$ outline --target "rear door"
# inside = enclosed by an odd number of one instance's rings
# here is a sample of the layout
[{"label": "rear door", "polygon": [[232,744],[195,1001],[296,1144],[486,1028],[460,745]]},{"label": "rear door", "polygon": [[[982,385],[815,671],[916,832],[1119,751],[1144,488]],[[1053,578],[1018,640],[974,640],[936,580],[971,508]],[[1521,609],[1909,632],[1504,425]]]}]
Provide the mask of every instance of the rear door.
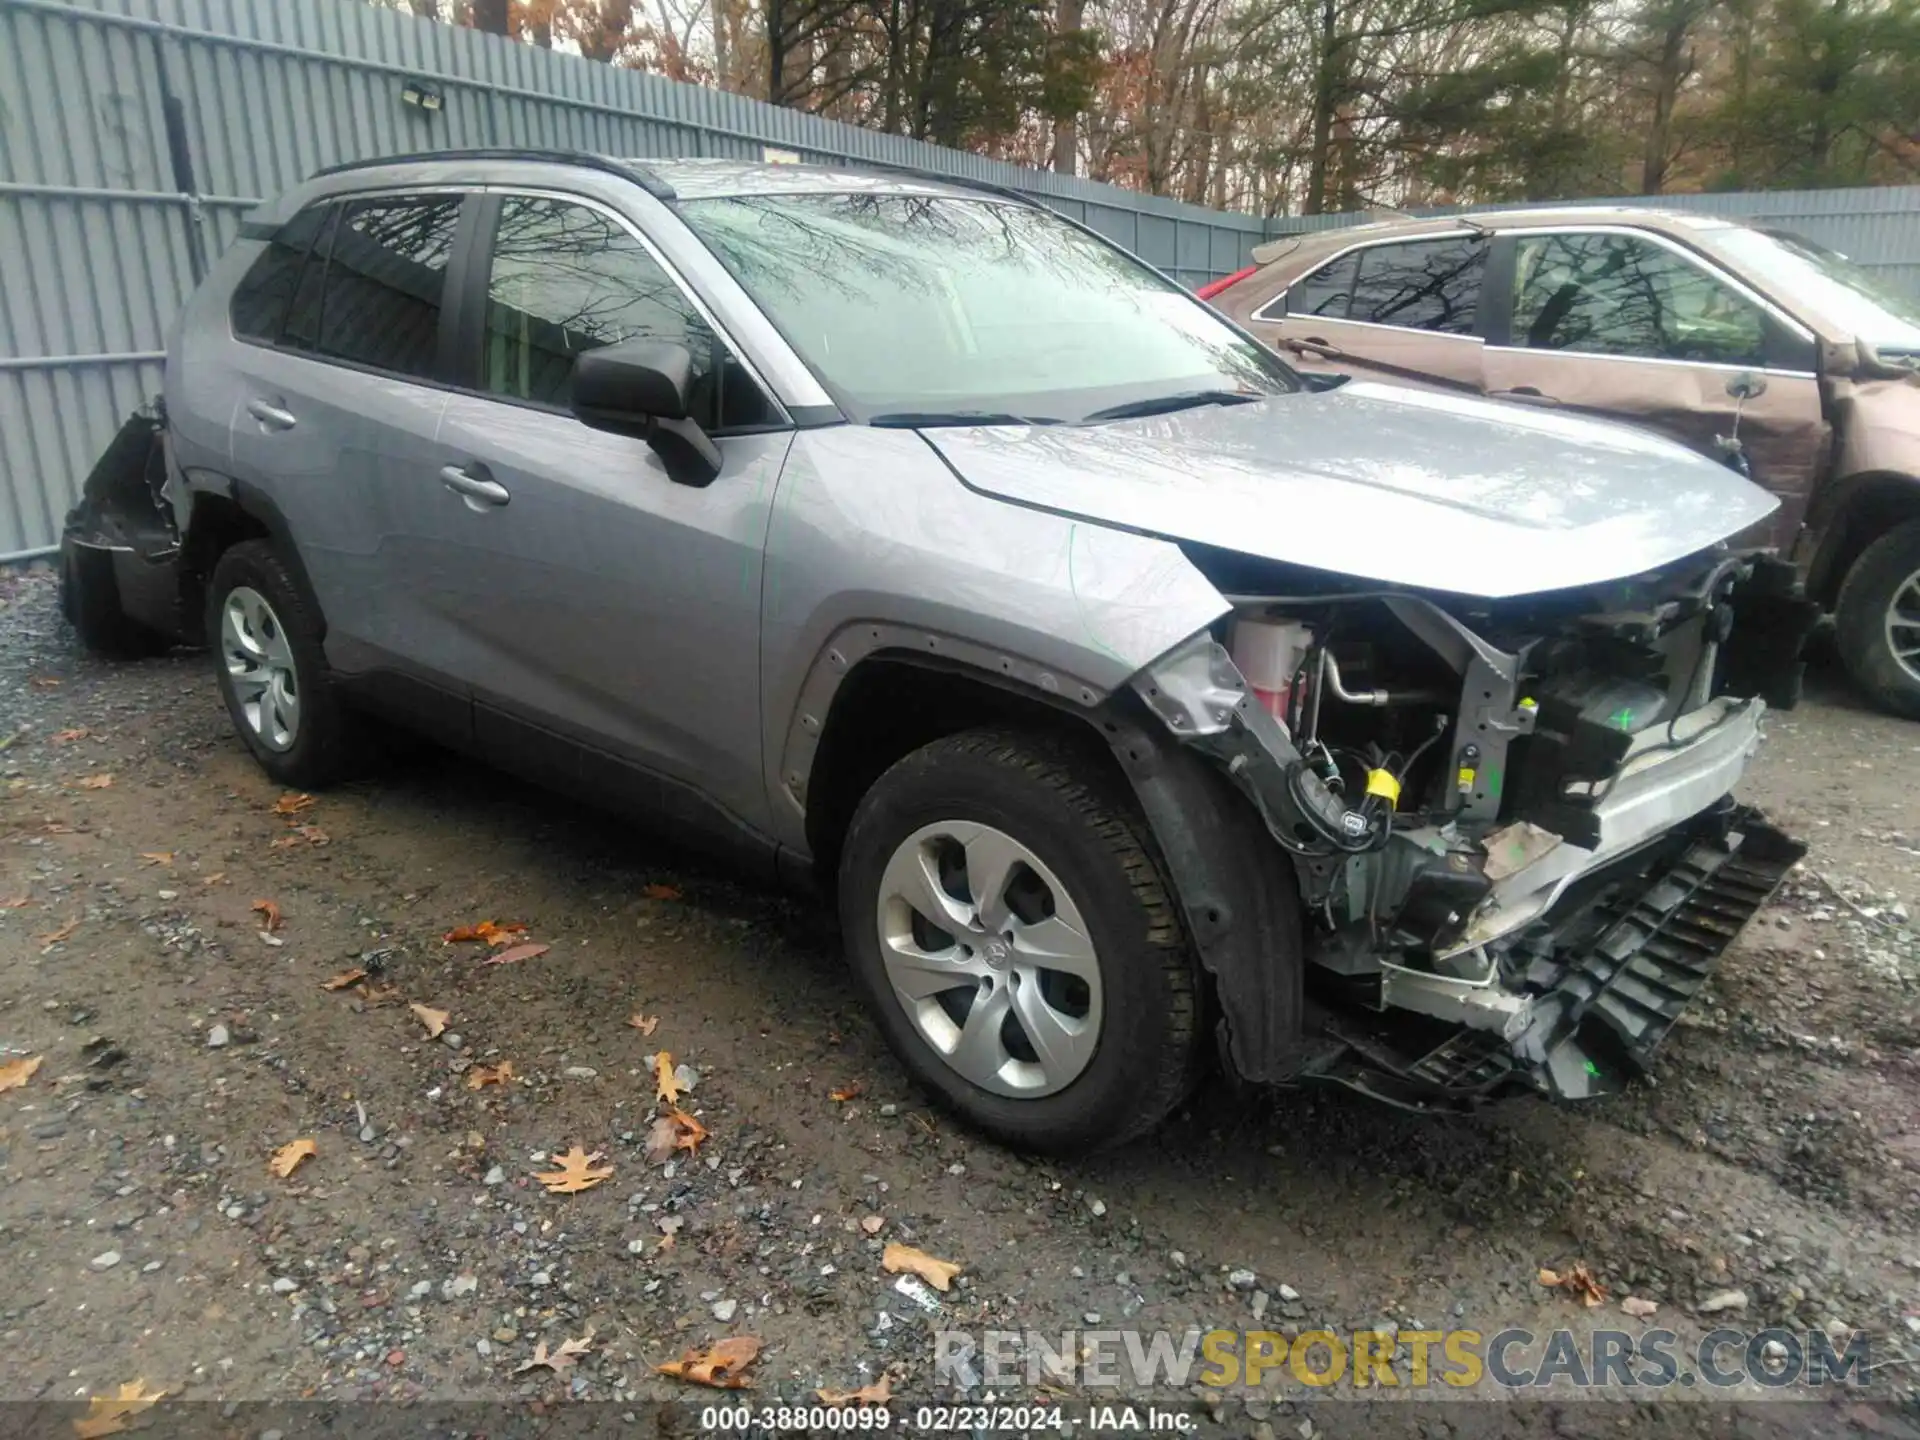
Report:
[{"label": "rear door", "polygon": [[[560,193],[490,194],[483,231],[492,241],[475,273],[470,387],[446,409],[444,435],[455,471],[490,488],[486,496],[445,492],[438,531],[451,574],[460,670],[473,685],[478,743],[501,763],[542,778],[676,814],[701,827],[765,826],[759,695],[759,615],[763,553],[778,477],[793,435],[787,420],[634,221],[601,202]],[[696,414],[724,457],[721,473],[704,488],[676,483],[644,440],[587,428],[568,409],[574,361],[585,350],[634,337],[685,345],[696,361]]]},{"label": "rear door", "polygon": [[[1737,280],[1665,237],[1618,227],[1510,232],[1498,237],[1488,287],[1487,390],[1497,396],[1629,421],[1660,431],[1715,459],[1724,457],[1719,437],[1737,436],[1745,448],[1755,480],[1783,498],[1771,523],[1774,543],[1786,546],[1797,531],[1830,438],[1816,379],[1814,337]],[[1743,402],[1731,391],[1757,381],[1765,391]]]},{"label": "rear door", "polygon": [[1478,390],[1482,382],[1479,306],[1489,243],[1475,232],[1370,244],[1332,258],[1256,311],[1250,321],[1257,334],[1304,364],[1346,371],[1366,377],[1452,389]]},{"label": "rear door", "polygon": [[249,340],[232,425],[235,478],[260,487],[284,517],[327,622],[329,662],[345,674],[395,679],[458,733],[465,726],[464,684],[455,672],[434,673],[434,596],[443,579],[437,552],[426,540],[442,493],[438,473],[450,457],[439,440],[453,333],[446,312],[449,273],[470,238],[470,198],[454,191],[346,197],[302,213],[290,227],[312,241],[297,269],[284,253],[274,283],[289,290],[285,306],[242,285],[232,308],[236,333]]}]

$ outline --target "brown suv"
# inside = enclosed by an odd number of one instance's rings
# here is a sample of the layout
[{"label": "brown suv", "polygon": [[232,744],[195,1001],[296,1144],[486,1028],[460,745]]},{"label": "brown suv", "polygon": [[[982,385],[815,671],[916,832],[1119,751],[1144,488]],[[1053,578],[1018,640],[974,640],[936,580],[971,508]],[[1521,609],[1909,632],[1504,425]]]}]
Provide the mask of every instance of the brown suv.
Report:
[{"label": "brown suv", "polygon": [[1603,415],[1654,428],[1734,465],[1780,496],[1770,539],[1797,561],[1812,595],[1834,611],[1839,652],[1857,683],[1890,710],[1920,719],[1920,300],[1892,290],[1840,255],[1791,235],[1717,219],[1645,210],[1586,207],[1386,222],[1285,238],[1254,249],[1257,266],[1200,293],[1283,353],[1363,378],[1467,391],[1519,403]]}]

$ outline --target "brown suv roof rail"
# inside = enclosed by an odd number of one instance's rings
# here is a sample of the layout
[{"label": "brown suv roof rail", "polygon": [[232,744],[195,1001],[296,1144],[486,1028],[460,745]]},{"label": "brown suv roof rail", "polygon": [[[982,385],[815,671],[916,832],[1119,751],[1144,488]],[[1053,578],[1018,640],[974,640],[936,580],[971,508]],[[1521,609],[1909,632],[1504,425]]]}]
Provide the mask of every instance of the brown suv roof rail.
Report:
[{"label": "brown suv roof rail", "polygon": [[422,152],[367,158],[337,163],[315,172],[316,177],[381,166],[440,161],[533,161],[564,164],[604,171],[632,181],[655,198],[667,203],[679,199],[673,187],[643,165],[593,152],[517,147],[485,147]]}]

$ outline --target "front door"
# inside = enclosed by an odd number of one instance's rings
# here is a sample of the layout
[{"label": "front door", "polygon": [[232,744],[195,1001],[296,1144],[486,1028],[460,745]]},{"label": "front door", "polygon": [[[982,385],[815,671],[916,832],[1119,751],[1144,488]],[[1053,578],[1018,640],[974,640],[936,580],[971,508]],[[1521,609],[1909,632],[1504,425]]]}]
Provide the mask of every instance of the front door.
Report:
[{"label": "front door", "polygon": [[[718,819],[759,830],[767,823],[759,707],[759,615],[764,542],[791,430],[630,222],[593,202],[543,195],[490,196],[482,234],[492,233],[481,323],[475,326],[474,391],[449,402],[441,438],[453,451],[440,536],[446,559],[463,580],[452,600],[479,743],[495,760],[534,776],[699,821]],[[704,488],[677,483],[644,441],[587,428],[568,410],[573,362],[585,350],[633,337],[685,345],[696,358],[696,416],[716,439],[724,467]]]},{"label": "front door", "polygon": [[[1501,236],[1491,273],[1500,279],[1484,360],[1489,394],[1623,420],[1658,430],[1713,458],[1725,458],[1722,436],[1741,440],[1755,481],[1782,497],[1782,506],[1770,522],[1772,542],[1786,548],[1797,532],[1829,442],[1814,366],[1813,340],[1742,287],[1685,250],[1650,235],[1622,229],[1515,231]],[[1742,399],[1737,392],[1759,387],[1762,393]]]}]

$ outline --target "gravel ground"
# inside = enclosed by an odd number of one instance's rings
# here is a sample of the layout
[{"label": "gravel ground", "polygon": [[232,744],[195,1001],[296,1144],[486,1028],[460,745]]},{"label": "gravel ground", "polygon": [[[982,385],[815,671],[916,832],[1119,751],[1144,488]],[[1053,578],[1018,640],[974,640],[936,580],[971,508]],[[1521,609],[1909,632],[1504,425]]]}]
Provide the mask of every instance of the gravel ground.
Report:
[{"label": "gravel ground", "polygon": [[[1909,1356],[1920,1356],[1920,956],[1904,905],[1920,903],[1920,728],[1868,713],[1832,682],[1796,713],[1777,717],[1746,794],[1815,846],[1801,873],[1729,956],[1646,1086],[1581,1110],[1520,1099],[1465,1121],[1414,1118],[1335,1092],[1245,1093],[1215,1083],[1153,1140],[1084,1162],[1035,1162],[976,1141],[907,1086],[859,1007],[820,909],[694,868],[663,841],[432,752],[290,813],[232,736],[201,655],[117,667],[83,657],[57,613],[49,575],[0,571],[0,1061],[45,1057],[28,1083],[0,1095],[0,1399],[68,1405],[140,1377],[178,1399],[223,1403],[232,1433],[262,1432],[246,1402],[522,1401],[514,1416],[653,1416],[690,1434],[700,1414],[655,1403],[715,1396],[653,1371],[686,1349],[745,1334],[763,1341],[749,1394],[757,1405],[888,1380],[897,1396],[931,1400],[933,1328],[1389,1330],[1671,1326],[1685,1344],[1717,1324],[1872,1333],[1873,1385],[1742,1408],[1689,1395],[1636,1403],[1380,1402],[1350,1388],[1159,1394],[1225,1435],[1919,1433]],[[684,1068],[682,1105],[710,1134],[695,1152],[649,1160],[658,1050]],[[500,965],[442,933],[484,919],[520,922],[545,952]],[[890,1241],[961,1265],[944,1295],[882,1271]],[[550,1194],[534,1176],[578,1145],[612,1175],[578,1194]],[[1055,1375],[1012,1396],[1062,1404],[1084,1434],[1093,1392]],[[1584,1263],[1609,1297],[1590,1309],[1537,1273]],[[591,1350],[558,1370],[525,1363],[589,1334]],[[316,1151],[283,1179],[268,1159],[299,1138]],[[1627,1295],[1659,1304],[1656,1322],[1621,1313]],[[447,1012],[437,1039],[412,1006]]]}]

